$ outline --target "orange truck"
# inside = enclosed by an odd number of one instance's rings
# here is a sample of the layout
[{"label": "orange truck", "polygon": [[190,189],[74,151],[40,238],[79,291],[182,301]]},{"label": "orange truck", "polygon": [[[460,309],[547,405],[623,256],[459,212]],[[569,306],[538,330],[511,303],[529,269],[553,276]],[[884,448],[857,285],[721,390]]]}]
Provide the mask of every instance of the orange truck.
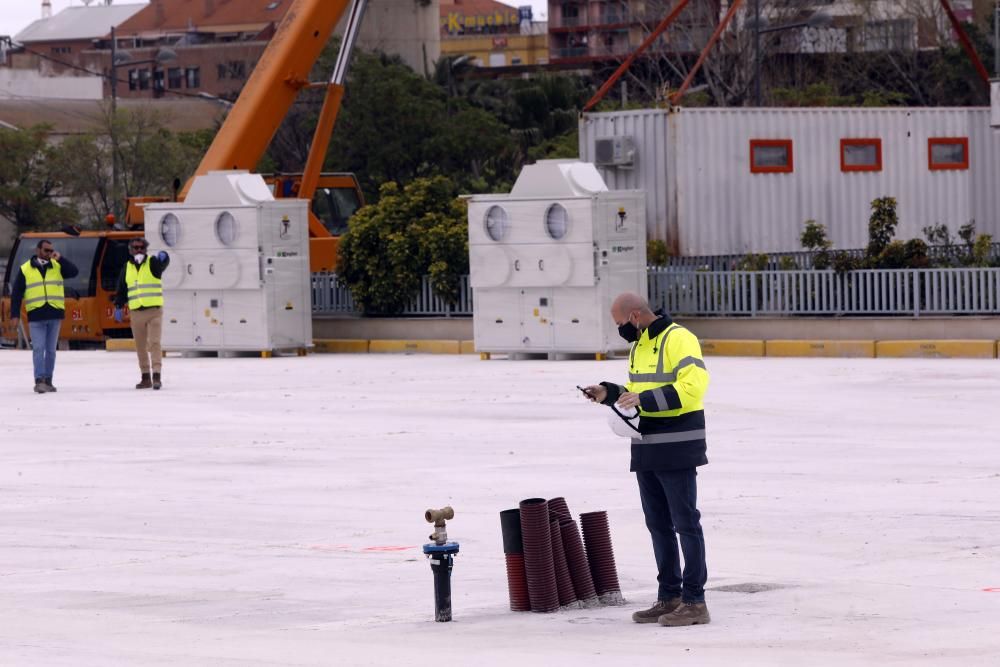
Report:
[{"label": "orange truck", "polygon": [[[303,198],[312,201],[310,216],[310,267],[313,272],[332,271],[336,267],[338,238],[346,230],[347,220],[364,202],[355,175],[320,172],[343,96],[347,69],[368,0],[294,0],[196,171],[179,193],[182,201],[195,177],[216,170],[253,169],[259,162],[300,91],[307,88],[325,90],[325,99],[302,174],[265,175],[276,198]],[[17,341],[18,335],[10,319],[10,287],[21,265],[33,254],[38,238],[50,239],[56,249],[80,266],[80,276],[66,284],[66,317],[59,336],[73,345],[102,342],[108,338],[131,336],[129,325],[114,322],[111,302],[115,280],[127,259],[127,239],[144,235],[144,204],[165,199],[157,197],[131,197],[127,203],[124,229],[23,234],[14,244],[3,280],[3,293],[0,299],[0,338]],[[312,84],[308,75],[342,18],[346,17],[345,31],[331,81]]]}]

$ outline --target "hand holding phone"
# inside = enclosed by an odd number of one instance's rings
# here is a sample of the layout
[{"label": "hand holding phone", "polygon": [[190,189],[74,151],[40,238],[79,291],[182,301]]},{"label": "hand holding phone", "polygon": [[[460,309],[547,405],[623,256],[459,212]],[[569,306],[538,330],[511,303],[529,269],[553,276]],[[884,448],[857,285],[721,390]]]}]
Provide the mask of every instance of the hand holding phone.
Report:
[{"label": "hand holding phone", "polygon": [[597,403],[601,403],[607,398],[607,391],[605,387],[601,385],[593,385],[585,388],[578,386],[577,387],[584,395],[586,397],[593,402]]}]

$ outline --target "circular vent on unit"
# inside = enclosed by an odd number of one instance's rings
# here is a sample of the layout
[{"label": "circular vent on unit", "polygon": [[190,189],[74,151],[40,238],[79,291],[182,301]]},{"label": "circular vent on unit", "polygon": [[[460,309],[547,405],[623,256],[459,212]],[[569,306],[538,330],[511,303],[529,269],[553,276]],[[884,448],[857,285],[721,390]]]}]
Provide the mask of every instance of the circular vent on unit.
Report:
[{"label": "circular vent on unit", "polygon": [[159,231],[161,239],[166,246],[171,247],[175,247],[179,241],[180,231],[180,222],[176,215],[168,213],[161,218],[159,226]]},{"label": "circular vent on unit", "polygon": [[567,234],[569,221],[567,210],[560,204],[557,203],[550,206],[547,210],[545,216],[545,228],[548,235],[555,240],[560,240]]},{"label": "circular vent on unit", "polygon": [[494,241],[500,241],[507,235],[510,225],[509,217],[506,211],[500,206],[494,205],[487,210],[485,218],[485,224],[487,235]]}]

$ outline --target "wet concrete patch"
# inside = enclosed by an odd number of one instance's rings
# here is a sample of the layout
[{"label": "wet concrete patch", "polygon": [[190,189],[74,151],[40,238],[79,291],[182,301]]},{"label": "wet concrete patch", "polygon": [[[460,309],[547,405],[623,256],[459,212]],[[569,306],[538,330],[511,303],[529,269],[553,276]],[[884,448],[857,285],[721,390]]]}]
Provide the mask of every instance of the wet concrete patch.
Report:
[{"label": "wet concrete patch", "polygon": [[769,591],[792,587],[789,585],[770,583],[760,583],[751,582],[745,583],[727,585],[711,588],[708,590],[723,592],[742,593],[749,594]]}]

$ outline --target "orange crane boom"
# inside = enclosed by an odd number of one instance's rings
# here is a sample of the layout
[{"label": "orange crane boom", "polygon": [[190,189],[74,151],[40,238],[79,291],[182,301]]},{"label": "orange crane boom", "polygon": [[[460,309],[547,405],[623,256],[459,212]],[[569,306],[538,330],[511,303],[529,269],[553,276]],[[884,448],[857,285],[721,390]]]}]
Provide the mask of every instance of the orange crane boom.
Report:
[{"label": "orange crane boom", "polygon": [[[251,170],[255,168],[292,105],[299,91],[310,85],[309,73],[352,0],[294,0],[222,126],[193,176],[180,192],[181,200],[186,195],[194,178],[214,170],[243,169]],[[321,148],[314,145],[311,150]]]}]

